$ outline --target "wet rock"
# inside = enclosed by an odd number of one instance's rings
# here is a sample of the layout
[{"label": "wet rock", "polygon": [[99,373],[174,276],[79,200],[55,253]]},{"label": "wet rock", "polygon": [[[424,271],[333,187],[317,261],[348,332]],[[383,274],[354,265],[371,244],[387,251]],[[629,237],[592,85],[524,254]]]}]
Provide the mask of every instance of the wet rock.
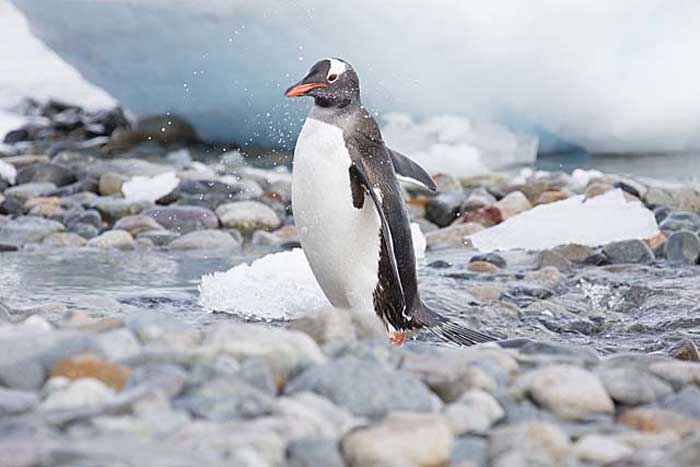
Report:
[{"label": "wet rock", "polygon": [[601,381],[613,400],[621,404],[628,405],[639,405],[653,402],[674,392],[670,384],[651,374],[634,368],[608,368],[602,370],[597,373]]},{"label": "wet rock", "polygon": [[219,226],[219,222],[215,213],[208,209],[202,207],[192,206],[172,206],[167,206],[157,207],[144,211],[143,214],[151,217],[164,227],[169,230],[183,234],[197,230],[212,229],[217,229]]},{"label": "wet rock", "polygon": [[102,219],[98,211],[93,209],[84,210],[76,208],[67,211],[64,215],[64,222],[66,226],[70,228],[73,225],[77,223],[82,223],[91,225],[98,229],[102,228]]},{"label": "wet rock", "polygon": [[666,230],[675,232],[678,231],[685,230],[693,232],[700,230],[700,215],[692,212],[684,212],[673,212],[668,215],[659,226],[662,231]]},{"label": "wet rock", "polygon": [[539,282],[552,286],[556,285],[560,282],[561,278],[561,274],[557,268],[553,266],[547,266],[535,271],[528,272],[526,276],[527,279],[532,281]]},{"label": "wet rock", "polygon": [[487,262],[493,264],[499,268],[506,268],[506,260],[501,256],[495,253],[487,253],[485,254],[481,254],[475,255],[470,259],[470,263],[479,262]]},{"label": "wet rock", "polygon": [[50,235],[44,239],[43,244],[51,247],[60,248],[78,248],[84,246],[87,242],[84,238],[74,233],[69,232],[65,233],[61,232],[57,232]]},{"label": "wet rock", "polygon": [[177,402],[177,407],[186,409],[195,416],[214,421],[222,421],[243,418],[253,418],[272,414],[275,404],[275,398],[261,392],[256,388],[240,380],[228,378],[220,378],[208,382],[196,389],[188,393],[188,395]]},{"label": "wet rock", "polygon": [[425,235],[428,248],[456,248],[465,246],[465,237],[478,232],[484,229],[480,224],[469,222],[465,223],[456,223],[447,227],[429,232]]},{"label": "wet rock", "polygon": [[40,410],[57,410],[94,408],[99,407],[111,400],[115,397],[115,391],[100,381],[92,378],[83,378],[71,381],[65,378],[55,378],[47,383],[48,391],[48,395],[44,401],[40,404]]},{"label": "wet rock", "polygon": [[171,364],[145,364],[134,369],[128,382],[126,389],[127,391],[138,388],[144,387],[161,391],[171,398],[180,395],[185,387],[187,380],[187,375],[183,369],[179,366]]},{"label": "wet rock", "polygon": [[172,241],[169,245],[171,250],[190,250],[205,249],[209,250],[234,249],[241,247],[241,242],[229,234],[220,230],[201,230],[188,233]]},{"label": "wet rock", "polygon": [[108,196],[123,197],[122,188],[123,184],[128,180],[128,176],[108,172],[101,175],[99,179],[98,186],[99,194],[103,196]]},{"label": "wet rock", "polygon": [[669,350],[669,354],[674,358],[680,360],[697,362],[700,361],[700,352],[695,344],[692,340],[684,338]]},{"label": "wet rock", "polygon": [[128,232],[121,230],[112,230],[103,233],[96,237],[91,239],[87,242],[87,246],[103,249],[111,248],[122,249],[133,249],[133,237]]},{"label": "wet rock", "polygon": [[32,165],[22,169],[17,173],[16,184],[37,183],[41,182],[54,184],[58,188],[75,182],[77,178],[73,171],[61,165],[51,162],[45,162]]},{"label": "wet rock", "polygon": [[130,369],[119,365],[107,362],[92,354],[83,354],[59,362],[53,369],[51,373],[51,377],[64,377],[71,381],[83,378],[93,378],[100,381],[115,390],[120,391],[125,387],[131,373]]},{"label": "wet rock", "polygon": [[19,201],[14,198],[10,197],[3,197],[3,200],[0,200],[0,214],[5,215],[9,215],[16,216],[23,215],[27,213],[27,209],[24,207],[24,203]]},{"label": "wet rock", "polygon": [[274,230],[282,223],[277,215],[271,208],[264,204],[256,201],[239,201],[221,205],[216,209],[216,213],[224,227],[236,229],[243,233],[252,233],[257,230]]},{"label": "wet rock", "polygon": [[0,388],[0,416],[5,416],[18,414],[32,410],[39,404],[39,396],[34,392],[30,391],[16,390],[4,388]]},{"label": "wet rock", "polygon": [[644,263],[653,261],[654,255],[652,251],[643,241],[634,239],[615,242],[609,244],[603,247],[603,252],[611,264],[634,263]]},{"label": "wet rock", "polygon": [[29,209],[31,215],[39,216],[56,220],[60,220],[63,218],[64,210],[60,205],[60,199],[56,197],[38,197],[30,200],[25,203],[25,209]]},{"label": "wet rock", "polygon": [[533,421],[524,423],[503,426],[495,429],[489,437],[488,456],[490,465],[497,467],[525,466],[560,467],[566,465],[566,460],[571,449],[571,444],[567,435],[557,426],[551,423]]},{"label": "wet rock", "polygon": [[63,197],[75,195],[81,193],[90,193],[94,194],[98,193],[98,181],[88,177],[68,185],[58,188],[52,193],[54,196]]},{"label": "wet rock", "polygon": [[570,261],[577,263],[583,263],[584,261],[595,253],[595,250],[587,246],[576,244],[566,244],[568,245],[557,246],[553,251],[559,254]]},{"label": "wet rock", "polygon": [[316,467],[320,466],[329,467],[345,467],[344,461],[340,454],[336,440],[322,439],[304,439],[290,442],[287,447],[286,451],[287,467]]},{"label": "wet rock", "polygon": [[136,236],[136,240],[143,239],[151,241],[154,245],[160,247],[169,245],[172,241],[180,237],[179,233],[166,230],[153,230],[140,233]]},{"label": "wet rock", "polygon": [[700,256],[700,239],[696,233],[685,231],[676,231],[669,236],[665,244],[664,251],[665,257],[671,262],[677,264],[695,264]]},{"label": "wet rock", "polygon": [[485,433],[496,422],[500,420],[504,417],[505,413],[498,401],[492,396],[484,391],[475,389],[467,391],[456,401],[446,406],[443,411],[449,423],[454,434],[459,435],[467,433]]},{"label": "wet rock", "polygon": [[551,411],[561,418],[569,420],[580,420],[598,414],[611,414],[614,409],[613,403],[600,380],[596,375],[579,367],[568,365],[553,365],[536,369],[521,376],[518,383],[518,388],[523,394],[528,394],[541,406]]},{"label": "wet rock", "polygon": [[597,465],[609,465],[629,456],[634,452],[632,448],[612,438],[596,434],[589,434],[582,437],[573,445],[573,453],[580,461],[594,463]]},{"label": "wet rock", "polygon": [[532,206],[526,196],[521,191],[515,191],[510,193],[493,205],[488,211],[495,213],[496,222],[499,223],[507,219],[532,208]]},{"label": "wet rock", "polygon": [[481,273],[489,273],[491,274],[496,273],[500,270],[497,266],[492,263],[484,261],[477,261],[473,262],[470,262],[467,267],[469,271]]},{"label": "wet rock", "polygon": [[0,226],[0,242],[11,244],[20,244],[36,242],[40,242],[51,234],[65,230],[64,226],[60,223],[55,221],[45,219],[40,217],[28,216],[16,218]]},{"label": "wet rock", "polygon": [[151,203],[140,201],[129,201],[123,198],[109,197],[99,197],[92,202],[91,206],[97,210],[108,223],[112,224],[124,217],[141,213],[145,209],[152,205]]},{"label": "wet rock", "polygon": [[195,180],[182,182],[179,187],[180,193],[180,200],[182,204],[201,206],[214,210],[221,205],[235,201],[248,200],[256,198],[264,193],[258,184],[251,180],[249,180],[244,183],[237,181],[226,182],[214,180]]},{"label": "wet rock", "polygon": [[672,211],[670,207],[662,205],[654,209],[654,214],[657,224],[661,225],[661,224],[668,216]]},{"label": "wet rock", "polygon": [[444,417],[434,414],[394,413],[385,418],[382,422],[352,431],[342,439],[341,444],[344,457],[349,467],[388,467],[413,466],[428,467],[448,464],[453,446],[453,436]]},{"label": "wet rock", "polygon": [[29,200],[37,197],[50,195],[56,188],[56,185],[52,183],[42,182],[38,182],[36,183],[28,183],[12,187],[5,190],[4,194],[6,198],[12,198],[23,205]]},{"label": "wet rock", "polygon": [[90,224],[78,222],[71,225],[70,229],[69,227],[70,232],[74,233],[87,240],[94,238],[98,236],[100,232],[97,228]]},{"label": "wet rock", "polygon": [[195,130],[185,119],[172,115],[156,115],[139,119],[133,128],[118,128],[113,134],[107,149],[109,153],[124,152],[142,143],[154,142],[167,147],[175,147],[196,144],[201,141]]},{"label": "wet rock", "polygon": [[356,415],[369,416],[380,416],[394,410],[430,411],[436,407],[436,397],[417,379],[408,373],[387,368],[381,365],[360,360],[350,357],[345,357],[320,366],[312,367],[290,382],[285,389],[287,395],[302,391],[311,391],[328,398],[337,405],[347,408]]},{"label": "wet rock", "polygon": [[427,206],[425,216],[427,220],[441,227],[445,227],[451,224],[457,217],[460,211],[464,198],[461,193],[442,193],[432,199]]},{"label": "wet rock", "polygon": [[123,230],[128,232],[133,236],[138,235],[139,233],[156,230],[163,230],[163,227],[150,216],[142,215],[132,215],[120,218],[112,227],[116,230]]},{"label": "wet rock", "polygon": [[560,271],[569,271],[573,268],[572,262],[563,255],[554,250],[544,250],[538,254],[536,261],[538,269],[549,267],[553,267]]}]

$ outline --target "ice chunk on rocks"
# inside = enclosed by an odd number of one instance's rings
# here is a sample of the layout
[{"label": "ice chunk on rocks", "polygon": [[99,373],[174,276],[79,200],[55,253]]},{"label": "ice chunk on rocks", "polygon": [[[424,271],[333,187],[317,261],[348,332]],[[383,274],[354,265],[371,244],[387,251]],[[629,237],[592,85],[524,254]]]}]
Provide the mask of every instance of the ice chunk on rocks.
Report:
[{"label": "ice chunk on rocks", "polygon": [[179,179],[174,172],[168,172],[151,177],[145,176],[135,176],[130,180],[124,183],[121,189],[124,196],[128,201],[143,201],[154,202],[172,192],[179,184]]},{"label": "ice chunk on rocks", "polygon": [[475,248],[484,251],[520,249],[541,250],[565,244],[577,244],[591,246],[596,246],[623,240],[651,238],[658,233],[658,227],[653,212],[647,209],[638,201],[626,201],[621,190],[617,189],[583,202],[584,197],[580,195],[561,201],[539,206],[513,217],[498,225],[477,233],[469,237]]}]

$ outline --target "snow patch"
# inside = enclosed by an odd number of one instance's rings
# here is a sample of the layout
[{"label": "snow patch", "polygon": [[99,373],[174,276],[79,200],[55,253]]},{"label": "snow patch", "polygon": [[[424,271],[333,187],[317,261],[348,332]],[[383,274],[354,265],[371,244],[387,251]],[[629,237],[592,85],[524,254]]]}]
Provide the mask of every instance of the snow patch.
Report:
[{"label": "snow patch", "polygon": [[532,250],[542,250],[565,244],[575,243],[590,246],[597,246],[620,240],[651,238],[658,233],[658,227],[653,213],[644,207],[640,201],[626,201],[621,190],[616,189],[583,202],[585,196],[581,195],[561,201],[539,206],[511,218],[498,225],[472,235],[468,237],[477,249],[484,251],[521,249]]},{"label": "snow patch", "polygon": [[416,122],[410,115],[401,113],[390,113],[384,119],[386,123],[382,131],[388,145],[406,154],[432,173],[442,172],[461,177],[483,175],[497,169],[534,163],[537,154],[538,140],[535,136],[514,132],[503,126],[492,123],[474,123],[465,118],[454,116],[440,116],[430,118],[420,123]]},{"label": "snow patch", "polygon": [[[311,312],[327,309],[329,305],[313,274],[304,254],[300,248],[295,250],[267,255],[248,264],[238,265],[225,272],[217,272],[203,276],[199,285],[200,299],[202,306],[211,311],[225,312],[245,317],[265,320],[294,319]],[[418,259],[423,258],[425,253],[425,238],[417,224],[412,224],[411,228],[415,253]]]},{"label": "snow patch", "polygon": [[154,202],[172,192],[179,184],[179,179],[174,172],[170,171],[152,177],[144,176],[135,176],[122,185],[122,192],[127,200],[132,201],[143,201]]}]

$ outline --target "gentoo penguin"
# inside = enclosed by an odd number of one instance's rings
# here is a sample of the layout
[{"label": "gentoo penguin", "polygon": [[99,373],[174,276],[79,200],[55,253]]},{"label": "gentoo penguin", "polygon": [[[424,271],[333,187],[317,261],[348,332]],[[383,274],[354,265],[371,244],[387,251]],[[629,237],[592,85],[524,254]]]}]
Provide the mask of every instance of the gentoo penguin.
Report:
[{"label": "gentoo penguin", "polygon": [[427,307],[417,291],[416,266],[408,215],[400,193],[397,175],[413,179],[433,191],[436,187],[432,179],[419,165],[384,144],[378,125],[361,103],[358,75],[348,63],[335,57],[318,61],[305,77],[286,91],[287,97],[310,96],[316,101],[306,120],[297,141],[293,157],[292,207],[303,250],[321,289],[334,307],[358,313],[375,313],[390,333],[392,342],[401,345],[408,334],[425,328],[444,341],[460,345],[467,345],[494,340],[489,336],[460,326]]}]

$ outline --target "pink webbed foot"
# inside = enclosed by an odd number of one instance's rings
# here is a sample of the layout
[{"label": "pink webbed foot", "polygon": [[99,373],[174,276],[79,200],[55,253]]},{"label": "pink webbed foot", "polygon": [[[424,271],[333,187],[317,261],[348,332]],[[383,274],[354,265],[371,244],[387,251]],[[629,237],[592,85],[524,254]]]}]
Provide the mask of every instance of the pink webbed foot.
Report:
[{"label": "pink webbed foot", "polygon": [[406,333],[396,332],[391,335],[389,341],[393,344],[397,346],[400,346],[404,344],[407,338]]}]

